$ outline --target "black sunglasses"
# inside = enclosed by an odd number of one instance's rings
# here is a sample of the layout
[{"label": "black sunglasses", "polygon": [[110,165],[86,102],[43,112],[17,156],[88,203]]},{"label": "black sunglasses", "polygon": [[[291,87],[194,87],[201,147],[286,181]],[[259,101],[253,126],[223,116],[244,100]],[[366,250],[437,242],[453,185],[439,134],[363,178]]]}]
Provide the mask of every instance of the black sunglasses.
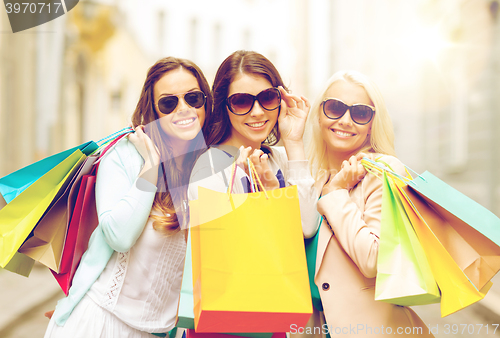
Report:
[{"label": "black sunglasses", "polygon": [[233,114],[238,115],[245,115],[249,113],[252,109],[256,100],[257,100],[262,108],[268,111],[274,110],[280,106],[281,102],[281,96],[279,90],[276,88],[269,88],[262,91],[255,96],[251,94],[247,93],[237,93],[232,95],[228,97],[226,103],[228,108]]},{"label": "black sunglasses", "polygon": [[179,96],[182,96],[185,102],[190,106],[194,108],[200,108],[205,104],[206,100],[206,95],[201,91],[193,91],[184,93],[166,96],[160,98],[157,104],[158,110],[163,114],[169,114],[173,112],[176,108],[178,104],[179,100]]},{"label": "black sunglasses", "polygon": [[322,102],[323,107],[323,111],[326,117],[335,120],[339,119],[349,110],[352,121],[359,125],[365,125],[371,121],[375,112],[375,108],[369,105],[363,104],[355,104],[350,106],[341,101],[342,100],[331,98],[333,99],[327,99]]}]

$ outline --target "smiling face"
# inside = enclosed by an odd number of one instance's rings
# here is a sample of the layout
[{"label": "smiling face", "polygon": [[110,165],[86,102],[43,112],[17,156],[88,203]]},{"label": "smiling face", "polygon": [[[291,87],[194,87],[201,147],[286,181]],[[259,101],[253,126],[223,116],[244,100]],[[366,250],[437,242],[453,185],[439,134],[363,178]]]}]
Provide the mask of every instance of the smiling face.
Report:
[{"label": "smiling face", "polygon": [[[358,152],[362,148],[370,134],[373,120],[365,125],[360,125],[353,122],[350,115],[350,111],[348,111],[339,119],[333,120],[325,116],[323,112],[323,107],[321,104],[319,122],[323,140],[326,142],[328,153],[333,155],[340,159],[345,160]],[[365,89],[362,87],[343,80],[340,80],[335,82],[330,86],[325,95],[325,99],[330,98],[336,98],[341,100],[348,105],[360,104],[373,105]]]},{"label": "smiling face", "polygon": [[[185,102],[183,93],[200,90],[198,82],[195,76],[191,73],[183,68],[177,68],[166,73],[157,82],[154,87],[154,97],[155,109],[160,120],[160,125],[162,130],[169,138],[169,142],[173,148],[177,147],[184,148],[188,145],[188,141],[193,140],[200,131],[205,119],[205,106],[198,108],[193,108]],[[174,110],[169,114],[164,114],[159,111],[158,107],[158,102],[163,96],[178,95],[178,103]]]},{"label": "smiling face", "polygon": [[[224,143],[238,148],[242,145],[246,147],[250,146],[254,149],[259,149],[270,133],[277,122],[279,111],[279,107],[271,111],[266,110],[262,108],[258,101],[255,101],[252,109],[247,115],[235,115],[225,107],[231,123],[231,135]],[[266,89],[274,87],[267,79],[258,76],[243,74],[238,74],[229,87],[228,97],[236,93],[247,93],[255,95]]]}]

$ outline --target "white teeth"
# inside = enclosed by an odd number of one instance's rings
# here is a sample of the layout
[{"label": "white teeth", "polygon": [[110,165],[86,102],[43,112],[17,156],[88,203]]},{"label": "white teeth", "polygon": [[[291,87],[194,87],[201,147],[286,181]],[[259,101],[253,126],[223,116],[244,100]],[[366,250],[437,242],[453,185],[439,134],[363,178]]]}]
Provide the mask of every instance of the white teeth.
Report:
[{"label": "white teeth", "polygon": [[356,135],[354,134],[345,132],[337,130],[334,130],[334,132],[340,136],[347,137]]},{"label": "white teeth", "polygon": [[257,128],[262,126],[267,122],[260,122],[256,123],[248,123],[249,126]]},{"label": "white teeth", "polygon": [[174,123],[174,124],[181,125],[185,125],[191,123],[196,119],[192,118],[190,119],[183,120],[175,122]]}]

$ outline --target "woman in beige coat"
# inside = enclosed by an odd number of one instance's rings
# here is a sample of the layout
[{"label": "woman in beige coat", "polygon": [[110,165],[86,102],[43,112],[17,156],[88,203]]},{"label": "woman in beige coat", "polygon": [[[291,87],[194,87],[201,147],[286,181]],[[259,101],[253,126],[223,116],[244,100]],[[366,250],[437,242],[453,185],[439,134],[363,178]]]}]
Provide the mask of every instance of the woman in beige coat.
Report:
[{"label": "woman in beige coat", "polygon": [[[379,337],[384,334],[391,334],[421,337],[432,337],[427,327],[411,309],[374,300],[379,241],[382,198],[382,183],[380,179],[366,172],[360,161],[363,156],[382,159],[401,175],[405,174],[404,166],[395,156],[392,124],[381,95],[375,84],[362,74],[351,71],[340,71],[332,76],[310,112],[309,122],[312,127],[312,139],[309,154],[317,182],[316,186],[321,195],[317,209],[323,217],[319,232],[315,282],[318,287],[323,307],[324,315],[326,331],[333,337]],[[313,318],[310,322],[322,322]]]}]

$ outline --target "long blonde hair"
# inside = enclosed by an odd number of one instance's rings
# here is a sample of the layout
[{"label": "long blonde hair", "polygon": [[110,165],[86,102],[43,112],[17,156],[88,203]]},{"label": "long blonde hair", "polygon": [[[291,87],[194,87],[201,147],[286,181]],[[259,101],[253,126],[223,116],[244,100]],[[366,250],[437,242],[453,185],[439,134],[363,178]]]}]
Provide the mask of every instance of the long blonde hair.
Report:
[{"label": "long blonde hair", "polygon": [[333,83],[341,80],[363,87],[366,91],[375,108],[375,114],[372,123],[370,136],[362,147],[360,151],[377,153],[395,156],[393,126],[384,101],[380,91],[374,82],[363,74],[356,71],[348,70],[341,70],[332,75],[316,99],[309,114],[307,122],[311,137],[310,143],[308,149],[308,156],[314,178],[318,178],[321,172],[328,169],[328,165],[327,146],[325,141],[322,137],[319,122],[321,112],[321,104],[326,97],[326,93]]}]

